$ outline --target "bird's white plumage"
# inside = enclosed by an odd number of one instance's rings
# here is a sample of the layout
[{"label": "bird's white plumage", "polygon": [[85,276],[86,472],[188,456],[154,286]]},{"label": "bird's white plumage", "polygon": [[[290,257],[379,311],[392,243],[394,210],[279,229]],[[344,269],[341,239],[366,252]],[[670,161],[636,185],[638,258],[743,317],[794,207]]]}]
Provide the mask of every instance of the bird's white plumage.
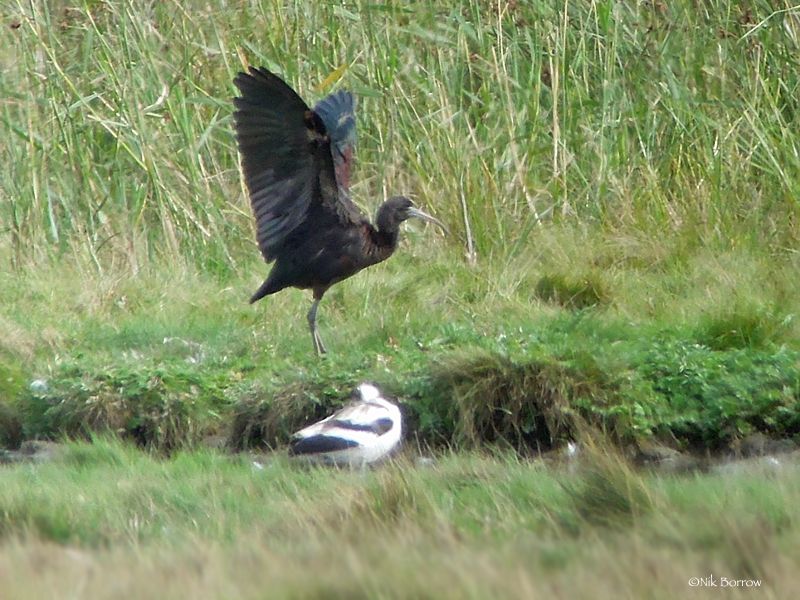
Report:
[{"label": "bird's white plumage", "polygon": [[354,401],[330,416],[295,433],[289,451],[292,456],[311,462],[341,466],[360,467],[377,461],[385,457],[399,444],[402,433],[402,418],[398,407],[381,396],[381,392],[373,384],[361,383],[354,392]]}]

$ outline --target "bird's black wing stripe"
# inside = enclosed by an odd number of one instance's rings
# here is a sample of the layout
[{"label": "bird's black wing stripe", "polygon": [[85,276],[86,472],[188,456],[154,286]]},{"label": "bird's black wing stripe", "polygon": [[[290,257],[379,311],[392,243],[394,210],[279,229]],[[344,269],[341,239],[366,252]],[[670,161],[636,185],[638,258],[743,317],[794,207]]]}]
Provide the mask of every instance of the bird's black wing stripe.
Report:
[{"label": "bird's black wing stripe", "polygon": [[358,446],[357,442],[339,437],[322,435],[317,435],[306,438],[298,439],[291,442],[289,450],[289,455],[316,454],[344,450]]},{"label": "bird's black wing stripe", "polygon": [[357,423],[346,420],[330,420],[331,426],[339,427],[346,430],[372,432],[381,435],[385,433],[391,429],[394,423],[390,418],[381,418],[369,423]]}]

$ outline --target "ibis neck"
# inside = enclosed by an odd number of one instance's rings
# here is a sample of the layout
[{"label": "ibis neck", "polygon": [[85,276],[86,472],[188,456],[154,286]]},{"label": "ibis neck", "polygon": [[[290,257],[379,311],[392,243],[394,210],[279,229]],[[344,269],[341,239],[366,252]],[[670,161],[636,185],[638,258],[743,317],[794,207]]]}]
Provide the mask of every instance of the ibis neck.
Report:
[{"label": "ibis neck", "polygon": [[377,228],[377,234],[383,245],[390,247],[393,249],[395,249],[398,243],[399,235],[399,229],[396,227],[389,228]]},{"label": "ibis neck", "polygon": [[372,229],[370,254],[374,257],[375,262],[380,262],[391,256],[397,247],[399,236],[399,230],[397,227],[387,228],[373,228]]}]

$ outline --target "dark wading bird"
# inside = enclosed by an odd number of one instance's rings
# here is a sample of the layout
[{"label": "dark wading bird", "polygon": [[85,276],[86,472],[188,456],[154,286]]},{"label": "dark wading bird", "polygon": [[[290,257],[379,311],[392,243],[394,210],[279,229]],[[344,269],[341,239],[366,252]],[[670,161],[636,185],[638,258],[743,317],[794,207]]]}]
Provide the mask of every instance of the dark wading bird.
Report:
[{"label": "dark wading bird", "polygon": [[316,327],[316,314],[319,303],[329,287],[367,267],[387,259],[397,249],[399,224],[413,216],[445,227],[440,221],[416,208],[408,198],[396,195],[383,203],[377,212],[375,227],[349,198],[349,182],[356,131],[354,98],[350,92],[338,91],[321,100],[312,110],[285,82],[265,69],[250,67],[249,73],[239,73],[233,81],[242,95],[234,99],[234,121],[244,176],[256,222],[258,245],[266,263],[275,262],[266,280],[250,299],[251,303],[288,287],[313,290],[313,302],[307,316],[315,350],[319,355],[326,352]]}]

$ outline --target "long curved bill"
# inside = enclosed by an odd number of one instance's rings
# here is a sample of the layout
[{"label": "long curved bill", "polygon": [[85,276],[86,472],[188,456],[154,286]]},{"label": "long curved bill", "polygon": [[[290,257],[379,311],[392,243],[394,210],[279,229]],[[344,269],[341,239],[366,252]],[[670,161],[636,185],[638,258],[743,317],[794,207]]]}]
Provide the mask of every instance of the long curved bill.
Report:
[{"label": "long curved bill", "polygon": [[447,227],[440,221],[434,217],[425,212],[414,207],[407,208],[407,214],[411,217],[415,217],[434,224],[441,228],[445,234],[449,234]]}]

